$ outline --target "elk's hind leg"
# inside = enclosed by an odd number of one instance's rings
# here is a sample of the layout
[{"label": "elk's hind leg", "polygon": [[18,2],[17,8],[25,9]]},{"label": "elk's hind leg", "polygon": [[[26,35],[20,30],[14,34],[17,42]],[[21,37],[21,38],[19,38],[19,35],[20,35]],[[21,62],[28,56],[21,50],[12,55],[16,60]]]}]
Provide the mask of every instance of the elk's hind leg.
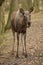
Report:
[{"label": "elk's hind leg", "polygon": [[14,24],[14,20],[11,21],[11,26],[13,35],[14,41],[12,45],[12,50],[11,54],[14,55],[14,50],[15,38],[15,33]]},{"label": "elk's hind leg", "polygon": [[14,42],[13,42],[12,46],[12,50],[11,54],[14,55],[14,50],[15,38],[15,32],[13,31]]},{"label": "elk's hind leg", "polygon": [[23,52],[22,53],[24,56],[24,48],[23,37],[23,33],[21,33],[21,37],[22,49]]},{"label": "elk's hind leg", "polygon": [[24,41],[25,53],[25,57],[27,57],[27,53],[26,46],[26,31],[24,34]]},{"label": "elk's hind leg", "polygon": [[18,57],[19,45],[19,33],[17,33],[17,54],[16,56],[18,59],[19,55]]}]

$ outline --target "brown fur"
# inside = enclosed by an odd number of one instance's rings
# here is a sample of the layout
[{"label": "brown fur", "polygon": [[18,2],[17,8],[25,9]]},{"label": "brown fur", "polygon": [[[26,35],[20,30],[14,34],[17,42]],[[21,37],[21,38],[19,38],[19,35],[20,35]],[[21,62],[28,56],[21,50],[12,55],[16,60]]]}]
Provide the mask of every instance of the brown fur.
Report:
[{"label": "brown fur", "polygon": [[[29,25],[30,28],[30,21],[28,21],[28,24],[27,22],[27,16],[24,15],[25,13],[22,9],[19,13],[21,14],[17,16],[17,17],[16,19],[17,12],[14,12],[11,18],[11,25],[13,33],[14,39],[15,42],[15,32],[17,32],[17,55],[16,56],[18,57],[19,43],[19,34],[21,33],[24,37],[24,41],[25,53],[25,57],[27,57],[26,44],[26,34],[27,24]],[[14,54],[14,45],[13,43],[12,54]],[[30,14],[33,10],[31,7]],[[23,49],[23,54],[24,52],[24,47]]]}]

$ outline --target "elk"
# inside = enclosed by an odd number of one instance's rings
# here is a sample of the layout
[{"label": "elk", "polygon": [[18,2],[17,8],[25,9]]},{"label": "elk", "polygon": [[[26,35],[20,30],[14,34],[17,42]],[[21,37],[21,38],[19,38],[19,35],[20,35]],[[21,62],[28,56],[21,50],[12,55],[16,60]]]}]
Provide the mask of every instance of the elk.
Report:
[{"label": "elk", "polygon": [[[16,57],[19,57],[18,53],[19,49],[19,36],[20,34],[24,36],[24,47],[26,48],[23,48],[23,53],[25,56],[26,58],[27,56],[26,43],[26,31],[27,27],[30,27],[31,25],[30,19],[30,15],[33,10],[33,7],[31,7],[29,11],[24,11],[22,8],[18,9],[18,11],[14,13],[13,14],[12,18],[11,19],[11,26],[13,34],[14,40],[12,51],[12,56],[14,53],[14,49],[15,37],[15,31],[17,34],[17,52]],[[24,52],[25,49],[25,54]]]}]

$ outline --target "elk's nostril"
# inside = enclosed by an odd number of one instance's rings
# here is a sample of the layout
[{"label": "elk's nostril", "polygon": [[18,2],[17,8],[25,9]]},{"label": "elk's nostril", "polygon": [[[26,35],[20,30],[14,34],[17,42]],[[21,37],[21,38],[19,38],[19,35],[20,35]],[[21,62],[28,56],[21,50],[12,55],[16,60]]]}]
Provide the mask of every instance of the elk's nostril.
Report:
[{"label": "elk's nostril", "polygon": [[28,27],[32,26],[31,25],[31,22],[28,22]]}]

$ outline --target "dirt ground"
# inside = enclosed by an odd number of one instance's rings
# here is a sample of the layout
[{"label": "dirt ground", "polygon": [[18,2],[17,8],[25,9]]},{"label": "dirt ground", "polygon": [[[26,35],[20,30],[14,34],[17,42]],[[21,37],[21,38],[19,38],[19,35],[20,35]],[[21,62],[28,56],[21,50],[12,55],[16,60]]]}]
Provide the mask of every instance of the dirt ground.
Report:
[{"label": "dirt ground", "polygon": [[32,14],[31,27],[27,29],[27,35],[26,39],[27,51],[28,56],[26,59],[22,54],[22,49],[21,36],[20,37],[19,53],[19,58],[15,58],[17,47],[17,40],[15,36],[15,41],[14,52],[14,56],[11,55],[12,45],[14,43],[13,39],[13,35],[11,30],[6,32],[6,34],[5,32],[3,39],[4,37],[3,42],[3,44],[1,44],[0,49],[0,65],[43,65],[43,13],[39,12],[41,13]]}]

